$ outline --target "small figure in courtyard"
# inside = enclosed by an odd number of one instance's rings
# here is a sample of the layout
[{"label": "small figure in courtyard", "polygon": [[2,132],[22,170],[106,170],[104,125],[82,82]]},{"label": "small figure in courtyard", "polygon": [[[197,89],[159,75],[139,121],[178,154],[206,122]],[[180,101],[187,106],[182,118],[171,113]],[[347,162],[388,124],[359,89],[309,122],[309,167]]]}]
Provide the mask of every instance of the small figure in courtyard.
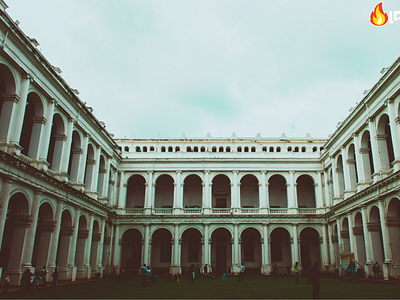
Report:
[{"label": "small figure in courtyard", "polygon": [[311,283],[313,287],[312,293],[313,295],[313,299],[319,299],[319,290],[320,288],[319,277],[318,262],[315,262],[312,269],[310,271]]},{"label": "small figure in courtyard", "polygon": [[374,278],[376,280],[378,279],[379,271],[379,265],[377,261],[373,266]]},{"label": "small figure in courtyard", "polygon": [[9,274],[5,277],[4,282],[5,286],[4,287],[3,293],[7,293],[8,291],[8,289],[9,287],[11,274]]},{"label": "small figure in courtyard", "polygon": [[244,281],[244,277],[245,267],[244,262],[241,262],[241,265],[237,265],[239,268],[240,266],[240,271],[238,280],[239,282],[241,278],[243,282]]},{"label": "small figure in courtyard", "polygon": [[140,269],[141,283],[141,287],[143,287],[147,286],[147,268],[145,263]]},{"label": "small figure in courtyard", "polygon": [[276,262],[273,267],[273,275],[276,279],[278,271],[276,264]]},{"label": "small figure in courtyard", "polygon": [[56,286],[56,284],[58,280],[58,268],[56,267],[55,266],[54,271],[51,276],[52,276],[53,280],[52,278],[51,288],[50,286],[50,291],[54,291]]},{"label": "small figure in courtyard", "polygon": [[158,275],[154,274],[152,277],[152,279],[151,283],[158,283]]},{"label": "small figure in courtyard", "polygon": [[191,264],[189,270],[189,283],[193,283],[194,282],[195,274],[195,268],[194,264]]},{"label": "small figure in courtyard", "polygon": [[26,269],[22,276],[20,281],[21,285],[20,291],[23,293],[27,293],[29,290],[30,280],[31,274],[30,269]]},{"label": "small figure in courtyard", "polygon": [[119,281],[124,281],[125,276],[125,272],[126,272],[123,266],[122,265],[120,270],[119,277]]},{"label": "small figure in courtyard", "polygon": [[222,281],[226,281],[226,273],[224,272],[222,276]]},{"label": "small figure in courtyard", "polygon": [[309,284],[311,271],[313,267],[313,265],[311,265],[308,270],[308,275],[307,284]]},{"label": "small figure in courtyard", "polygon": [[45,292],[45,288],[47,283],[47,277],[46,279],[47,273],[47,271],[45,266],[43,266],[41,271],[40,275],[42,279],[42,290],[43,294]]},{"label": "small figure in courtyard", "polygon": [[284,280],[286,276],[286,272],[284,271],[282,271],[282,276]]},{"label": "small figure in courtyard", "polygon": [[203,278],[206,279],[208,274],[208,266],[209,265],[205,264],[203,269],[204,271],[203,276],[204,274]]},{"label": "small figure in courtyard", "polygon": [[295,283],[298,284],[299,269],[298,262],[296,262],[294,266],[295,279]]}]

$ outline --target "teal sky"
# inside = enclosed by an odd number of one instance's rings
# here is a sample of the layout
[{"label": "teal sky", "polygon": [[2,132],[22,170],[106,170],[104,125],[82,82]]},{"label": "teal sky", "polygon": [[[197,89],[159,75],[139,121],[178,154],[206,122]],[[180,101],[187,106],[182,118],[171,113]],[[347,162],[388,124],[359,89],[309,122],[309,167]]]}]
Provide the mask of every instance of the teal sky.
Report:
[{"label": "teal sky", "polygon": [[[234,131],[237,136],[255,137],[258,133],[266,137],[278,137],[284,132],[289,136],[304,137],[308,132],[314,137],[326,137],[336,129],[336,124],[346,118],[350,108],[362,99],[364,90],[370,89],[381,77],[380,71],[393,63],[400,53],[400,21],[377,28],[369,23],[369,15],[380,1],[360,0],[349,1],[245,0],[210,1],[132,0],[107,1],[103,0],[5,0],[9,7],[6,12],[15,20],[20,20],[20,27],[28,36],[36,38],[40,44],[39,48],[51,64],[61,68],[63,77],[71,87],[79,90],[81,100],[93,107],[95,116],[106,123],[108,131],[118,137],[129,136],[134,132],[137,137],[154,137],[158,132],[164,137],[180,137],[184,131],[188,137],[205,137],[208,131],[214,137],[229,137]],[[383,1],[384,11],[400,11],[400,0]]]}]

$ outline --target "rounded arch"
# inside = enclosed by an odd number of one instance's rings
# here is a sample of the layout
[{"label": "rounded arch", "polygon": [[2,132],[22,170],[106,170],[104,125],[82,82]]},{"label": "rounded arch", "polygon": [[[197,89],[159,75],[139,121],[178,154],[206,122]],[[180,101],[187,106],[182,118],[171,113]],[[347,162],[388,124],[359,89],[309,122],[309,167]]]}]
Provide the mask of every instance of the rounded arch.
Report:
[{"label": "rounded arch", "polygon": [[184,178],[183,197],[183,207],[186,208],[201,208],[202,206],[203,188],[202,184],[203,184],[201,177],[196,174],[190,174]]},{"label": "rounded arch", "polygon": [[172,244],[171,240],[173,236],[170,231],[166,228],[158,228],[153,232],[152,237],[151,258],[151,262],[152,268],[154,273],[159,274],[164,274],[168,273],[171,265]]},{"label": "rounded arch", "polygon": [[345,188],[344,181],[344,177],[343,162],[343,158],[341,154],[339,154],[336,160],[336,170],[338,181],[338,183],[339,195],[342,196],[344,195]]},{"label": "rounded arch", "polygon": [[362,164],[363,164],[364,174],[366,180],[370,180],[372,179],[372,175],[374,172],[373,156],[372,155],[371,140],[370,133],[367,129],[362,133],[361,138],[361,149],[360,149]]},{"label": "rounded arch", "polygon": [[232,236],[230,230],[221,226],[217,227],[219,228],[214,228],[211,235],[211,242],[212,240],[211,249],[211,259],[213,272],[217,272],[218,274],[227,273],[231,269],[232,263],[232,251],[231,240]]},{"label": "rounded arch", "polygon": [[260,207],[259,200],[259,182],[258,177],[252,174],[248,174],[241,177],[240,182],[240,204],[241,208],[258,208]]},{"label": "rounded arch", "polygon": [[[395,262],[399,262],[400,260],[400,204],[400,200],[395,197],[390,199],[388,203],[387,210],[387,222],[389,234],[389,238],[391,245],[393,260]],[[398,276],[399,273],[396,269],[394,274]]]},{"label": "rounded arch", "polygon": [[152,230],[151,229],[150,236],[152,239],[153,237],[153,235],[159,230],[164,230],[168,231],[172,238],[173,236],[174,238],[174,228],[173,230],[172,226],[160,226],[162,227],[157,227]]},{"label": "rounded arch", "polygon": [[230,235],[230,238],[233,238],[233,230],[230,226],[221,224],[219,224],[217,225],[215,227],[211,228],[210,227],[209,234],[211,238],[213,234],[216,230],[220,229],[223,229],[228,231]]},{"label": "rounded arch", "polygon": [[287,230],[286,226],[280,226],[273,229],[270,234],[271,240],[271,261],[273,265],[276,265],[277,269],[287,272],[288,268],[289,270],[293,264],[291,256],[291,246],[290,241],[291,243],[290,231]]},{"label": "rounded arch", "polygon": [[121,253],[121,266],[127,271],[134,274],[138,272],[134,272],[139,269],[142,263],[141,261],[142,253],[142,240],[143,236],[141,231],[136,228],[127,228],[121,235],[122,242]]},{"label": "rounded arch", "polygon": [[[10,199],[8,205],[10,205],[11,200],[17,200],[19,204],[18,205],[18,210],[20,214],[24,214],[28,215],[31,211],[32,203],[32,199],[31,199],[26,191],[20,188],[17,188],[10,193]],[[7,209],[10,210],[10,208]]]},{"label": "rounded arch", "polygon": [[377,125],[377,142],[380,156],[379,154],[380,164],[383,171],[388,170],[392,168],[392,163],[394,160],[394,151],[393,147],[392,134],[390,126],[389,117],[387,114],[382,114],[379,119]]},{"label": "rounded arch", "polygon": [[246,269],[247,274],[260,274],[262,265],[261,234],[259,230],[253,227],[247,227],[242,231],[240,236],[241,238],[241,254],[240,261],[245,263]]},{"label": "rounded arch", "polygon": [[313,177],[309,175],[303,174],[298,177],[296,181],[297,185],[297,195],[298,207],[301,208],[316,208],[315,190],[314,185],[314,181]]},{"label": "rounded arch", "polygon": [[62,153],[65,137],[65,128],[63,119],[60,114],[57,113],[53,115],[49,146],[47,156],[47,162],[51,165],[48,167],[54,171],[59,171],[61,162]]},{"label": "rounded arch", "polygon": [[140,233],[142,240],[144,237],[144,232],[143,228],[136,226],[127,226],[129,227],[121,228],[119,239],[123,238],[124,233],[130,230],[136,230]]},{"label": "rounded arch", "polygon": [[215,208],[230,208],[231,206],[231,181],[228,175],[224,174],[218,174],[212,178],[212,207]]},{"label": "rounded arch", "polygon": [[239,236],[241,236],[244,231],[252,229],[256,230],[260,235],[260,237],[263,237],[263,234],[262,229],[261,229],[257,226],[246,226],[244,227],[239,229]]},{"label": "rounded arch", "polygon": [[286,178],[280,174],[273,174],[268,180],[269,187],[268,185],[269,202],[270,208],[288,208],[287,191],[286,182]]},{"label": "rounded arch", "polygon": [[32,265],[38,269],[47,264],[48,257],[50,244],[52,235],[50,230],[54,228],[53,215],[53,207],[49,202],[45,201],[39,206],[38,220],[36,229],[36,233],[32,259]]},{"label": "rounded arch", "polygon": [[181,263],[182,271],[188,269],[191,264],[199,265],[200,266],[203,264],[202,259],[202,245],[201,241],[202,239],[202,235],[201,231],[196,228],[188,228],[182,232],[182,236],[181,259]]},{"label": "rounded arch", "polygon": [[349,174],[350,180],[351,190],[356,191],[357,189],[358,178],[357,165],[356,157],[355,152],[355,147],[354,143],[351,143],[348,148],[347,155],[347,161],[349,170]]},{"label": "rounded arch", "polygon": [[10,94],[16,94],[16,78],[13,73],[13,72],[10,68],[10,67],[1,62],[0,65],[0,92],[1,94],[5,93]]},{"label": "rounded arch", "polygon": [[301,266],[306,269],[309,269],[314,262],[318,262],[321,265],[319,242],[320,234],[318,230],[312,227],[305,227],[300,233],[300,255],[301,253],[300,262]]},{"label": "rounded arch", "polygon": [[146,191],[146,181],[145,177],[140,174],[134,174],[128,177],[127,183],[126,208],[144,208]]},{"label": "rounded arch", "polygon": [[172,208],[173,206],[174,194],[174,179],[168,174],[162,174],[156,178],[154,203],[154,207],[157,208]]},{"label": "rounded arch", "polygon": [[82,147],[81,143],[82,139],[81,134],[76,130],[74,130],[72,134],[72,138],[69,157],[68,173],[70,181],[74,182],[78,182],[77,181],[79,166],[82,154]]}]

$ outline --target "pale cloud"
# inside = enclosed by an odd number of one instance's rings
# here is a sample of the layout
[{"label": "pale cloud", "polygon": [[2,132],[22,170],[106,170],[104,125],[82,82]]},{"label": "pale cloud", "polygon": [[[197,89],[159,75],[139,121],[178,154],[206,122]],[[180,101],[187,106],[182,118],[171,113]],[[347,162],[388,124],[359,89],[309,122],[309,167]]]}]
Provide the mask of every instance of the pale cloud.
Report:
[{"label": "pale cloud", "polygon": [[[262,1],[254,0],[204,1],[121,0],[117,1],[87,0],[56,1],[52,0],[8,0],[10,16],[21,21],[20,26],[27,35],[37,38],[43,53],[52,64],[60,67],[63,71],[62,75],[72,87],[79,89],[81,99],[93,107],[96,117],[106,122],[108,130],[118,136],[129,136],[133,132],[140,137],[154,137],[159,131],[162,136],[178,137],[184,132],[189,136],[203,137],[209,132],[214,136],[229,136],[234,132],[239,136],[280,136],[282,132],[295,136],[304,136],[308,133],[317,137],[326,137],[335,130],[336,124],[347,116],[349,108],[362,98],[362,92],[372,87],[380,78],[379,71],[393,62],[399,54],[400,41],[394,38],[400,29],[400,21],[377,29],[368,22],[369,14],[377,3],[371,0],[343,1]],[[384,10],[400,10],[399,1],[384,1]]]}]

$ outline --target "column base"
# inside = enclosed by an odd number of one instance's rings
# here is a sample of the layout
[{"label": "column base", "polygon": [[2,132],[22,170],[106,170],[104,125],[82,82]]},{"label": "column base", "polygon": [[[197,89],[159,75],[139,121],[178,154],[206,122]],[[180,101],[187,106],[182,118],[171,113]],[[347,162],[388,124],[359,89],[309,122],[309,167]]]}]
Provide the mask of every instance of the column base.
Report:
[{"label": "column base", "polygon": [[180,274],[180,266],[171,266],[170,269],[171,274],[173,275]]},{"label": "column base", "polygon": [[382,179],[381,176],[381,170],[372,174],[373,182],[374,183],[375,183],[381,180]]},{"label": "column base", "polygon": [[393,168],[394,172],[399,171],[400,169],[400,157],[396,158],[395,159],[392,163]]},{"label": "column base", "polygon": [[76,281],[77,277],[77,267],[75,266],[69,266],[68,269],[67,279],[72,281]]},{"label": "column base", "polygon": [[363,190],[368,187],[369,187],[370,183],[368,182],[360,182],[358,183],[357,184],[357,192],[359,192]]},{"label": "column base", "polygon": [[[67,276],[69,275],[69,269],[67,268],[59,268],[59,280],[66,280],[71,279]],[[53,269],[52,271],[48,270],[50,275],[51,277],[51,275],[54,271]]]},{"label": "column base", "polygon": [[240,266],[238,267],[235,263],[233,266],[232,264],[231,270],[231,274],[234,275],[239,275],[240,271]]},{"label": "column base", "polygon": [[211,213],[211,209],[209,207],[205,207],[204,209],[203,207],[203,214],[210,214]]},{"label": "column base", "polygon": [[90,279],[92,274],[90,273],[92,273],[91,266],[89,265],[85,265],[84,268],[84,275],[83,273],[84,278],[89,279]]},{"label": "column base", "polygon": [[267,265],[263,265],[261,268],[261,274],[264,275],[271,275],[271,271],[272,271],[271,265],[265,264]]},{"label": "column base", "polygon": [[87,195],[93,199],[97,200],[98,196],[98,195],[97,191],[85,191],[86,196]]},{"label": "column base", "polygon": [[5,270],[1,273],[7,274],[11,274],[10,281],[10,285],[20,285],[20,280],[22,276],[23,273],[26,269],[22,271],[22,267],[21,270]]},{"label": "column base", "polygon": [[152,213],[152,209],[150,208],[144,208],[144,214],[147,215],[151,215]]},{"label": "column base", "polygon": [[0,150],[4,152],[8,152],[8,143],[4,142],[3,142],[1,143],[0,144]]},{"label": "column base", "polygon": [[20,146],[18,142],[10,142],[10,144],[8,146],[7,152],[12,155],[20,156],[19,155],[21,154],[21,150],[24,148]]},{"label": "column base", "polygon": [[385,280],[389,280],[389,276],[391,269],[391,261],[390,263],[384,262],[386,263],[382,264],[382,268],[384,279]]},{"label": "column base", "polygon": [[46,159],[42,158],[41,158],[36,162],[37,166],[38,169],[44,171],[45,173],[48,169],[50,165],[51,164],[47,162]]},{"label": "column base", "polygon": [[365,273],[366,273],[371,276],[372,275],[373,277],[372,267],[373,269],[373,262],[366,262],[365,266],[364,264],[364,269]]},{"label": "column base", "polygon": [[396,264],[398,265],[393,265],[391,269],[391,277],[396,278],[394,279],[399,279],[400,277],[400,264]]},{"label": "column base", "polygon": [[181,208],[177,207],[179,208],[173,208],[173,214],[175,215],[179,215],[183,212],[181,212]]},{"label": "column base", "polygon": [[344,199],[346,199],[354,195],[357,191],[358,190],[345,190],[344,193]]},{"label": "column base", "polygon": [[[100,264],[99,263],[96,267],[95,273],[94,275],[95,277],[97,273],[100,273],[100,278],[103,278],[103,266]],[[94,272],[92,269],[92,273]]]}]

